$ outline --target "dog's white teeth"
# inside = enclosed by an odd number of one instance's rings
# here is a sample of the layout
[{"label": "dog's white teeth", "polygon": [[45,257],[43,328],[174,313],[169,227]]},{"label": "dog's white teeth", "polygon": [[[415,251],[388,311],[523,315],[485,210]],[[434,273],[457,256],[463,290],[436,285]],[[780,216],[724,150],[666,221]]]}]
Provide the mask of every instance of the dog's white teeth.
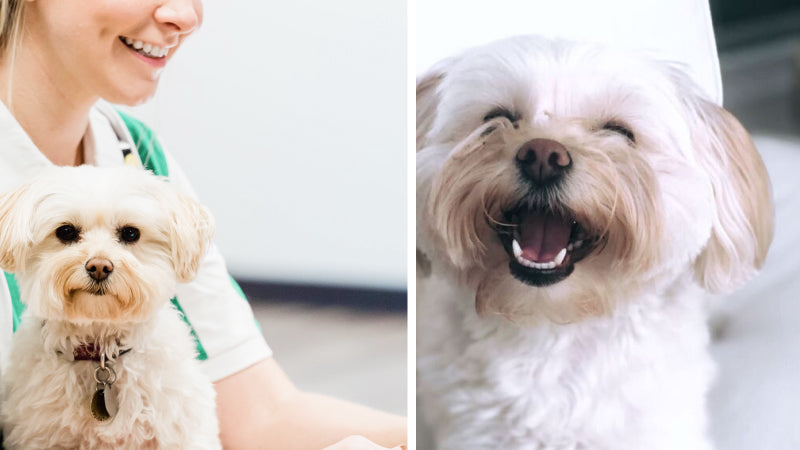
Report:
[{"label": "dog's white teeth", "polygon": [[556,267],[556,263],[554,261],[541,263],[526,261],[525,266],[541,270],[548,269],[552,269]]},{"label": "dog's white teeth", "polygon": [[536,262],[525,259],[522,255],[522,250],[518,241],[515,238],[512,242],[512,249],[516,260],[520,264],[526,267],[542,270],[547,269],[553,269],[559,265],[564,261],[568,249],[562,249],[551,262]]},{"label": "dog's white teeth", "polygon": [[533,265],[534,263],[520,256],[516,258],[519,263],[524,266],[529,267],[533,267]]},{"label": "dog's white teeth", "polygon": [[566,247],[567,251],[572,251],[572,250],[580,248],[584,244],[584,240],[580,240],[573,243],[571,243]]},{"label": "dog's white teeth", "polygon": [[514,256],[519,260],[520,259],[521,259],[522,254],[522,250],[520,245],[515,238],[512,242],[512,248]]},{"label": "dog's white teeth", "polygon": [[568,249],[567,248],[563,248],[556,256],[554,260],[553,262],[552,260],[553,267],[557,266],[563,263],[564,260]]}]

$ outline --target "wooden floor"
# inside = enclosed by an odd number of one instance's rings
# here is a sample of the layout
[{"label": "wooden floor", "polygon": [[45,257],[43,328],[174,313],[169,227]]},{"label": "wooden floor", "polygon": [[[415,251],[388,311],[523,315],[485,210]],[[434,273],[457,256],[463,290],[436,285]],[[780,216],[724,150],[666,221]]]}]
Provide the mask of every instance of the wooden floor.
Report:
[{"label": "wooden floor", "polygon": [[273,302],[251,299],[251,304],[267,341],[273,350],[275,358],[299,388],[307,391],[329,395],[359,403],[392,413],[407,415],[407,323],[405,314],[393,313],[358,312],[335,306],[311,306],[286,302]]}]

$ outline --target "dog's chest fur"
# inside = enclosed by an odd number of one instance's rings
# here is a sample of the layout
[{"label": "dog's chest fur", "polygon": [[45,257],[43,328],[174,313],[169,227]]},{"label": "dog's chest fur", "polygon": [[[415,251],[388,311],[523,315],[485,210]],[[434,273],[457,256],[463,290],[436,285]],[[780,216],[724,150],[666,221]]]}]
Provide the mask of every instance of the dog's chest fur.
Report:
[{"label": "dog's chest fur", "polygon": [[165,307],[155,318],[141,325],[141,329],[128,335],[131,351],[119,357],[113,366],[118,378],[111,388],[118,401],[119,410],[112,420],[100,422],[93,418],[90,411],[90,399],[96,388],[93,373],[100,363],[89,361],[70,361],[54,352],[57,330],[43,330],[41,320],[26,315],[14,338],[10,367],[4,375],[6,393],[3,408],[4,430],[6,448],[219,448],[218,427],[215,412],[213,386],[200,372],[194,357],[194,350],[186,328],[173,310]]},{"label": "dog's chest fur", "polygon": [[418,373],[419,395],[425,417],[436,426],[439,448],[570,449],[706,449],[703,395],[712,377],[713,367],[705,351],[708,340],[700,297],[689,291],[669,298],[643,297],[620,306],[613,316],[567,325],[518,326],[500,318],[478,318],[474,311],[474,293],[436,275],[418,283],[418,334],[426,338],[418,341]]}]

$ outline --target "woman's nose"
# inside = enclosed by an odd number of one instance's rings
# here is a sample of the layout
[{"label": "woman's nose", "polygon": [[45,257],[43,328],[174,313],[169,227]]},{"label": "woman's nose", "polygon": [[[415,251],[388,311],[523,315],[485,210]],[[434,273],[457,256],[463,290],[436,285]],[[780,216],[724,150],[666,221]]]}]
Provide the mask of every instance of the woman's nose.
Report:
[{"label": "woman's nose", "polygon": [[202,4],[200,0],[166,0],[155,10],[155,18],[158,22],[166,24],[173,28],[181,34],[188,34],[198,27],[202,22]]}]

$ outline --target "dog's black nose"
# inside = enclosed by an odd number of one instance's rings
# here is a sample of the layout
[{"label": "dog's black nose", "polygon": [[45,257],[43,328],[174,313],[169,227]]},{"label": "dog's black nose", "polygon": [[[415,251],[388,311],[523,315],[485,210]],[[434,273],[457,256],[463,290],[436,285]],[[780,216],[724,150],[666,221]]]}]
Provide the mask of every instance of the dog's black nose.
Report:
[{"label": "dog's black nose", "polygon": [[105,280],[113,270],[113,266],[112,262],[107,259],[101,258],[92,258],[86,263],[85,268],[87,272],[94,280],[99,281]]},{"label": "dog's black nose", "polygon": [[522,171],[527,178],[538,185],[545,185],[561,178],[572,165],[572,160],[570,155],[566,148],[560,143],[554,140],[537,138],[529,141],[522,145],[517,152],[516,159]]}]

